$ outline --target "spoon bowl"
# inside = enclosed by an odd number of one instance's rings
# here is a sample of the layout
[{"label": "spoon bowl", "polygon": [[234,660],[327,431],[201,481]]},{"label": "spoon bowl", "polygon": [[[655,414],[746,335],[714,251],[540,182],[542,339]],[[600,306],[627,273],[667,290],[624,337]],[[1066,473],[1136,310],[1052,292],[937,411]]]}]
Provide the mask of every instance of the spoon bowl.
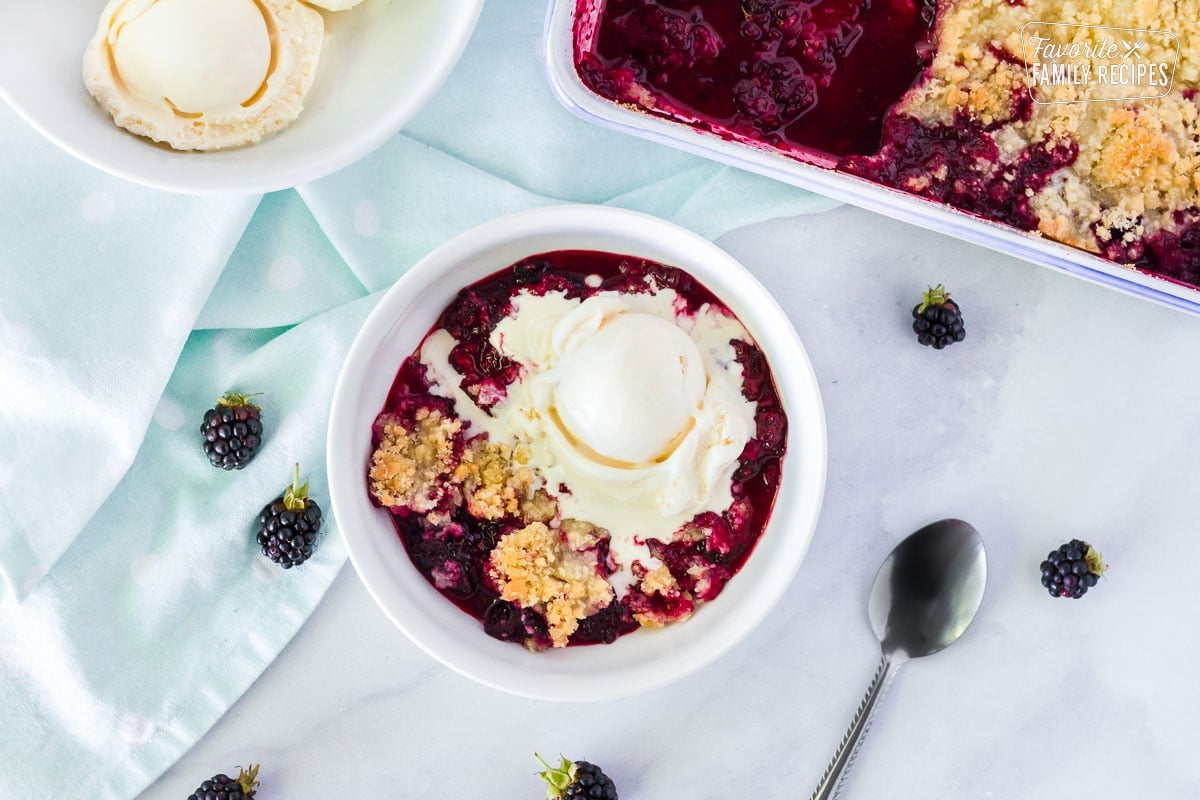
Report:
[{"label": "spoon bowl", "polygon": [[833,800],[840,795],[844,777],[872,721],[878,703],[900,666],[910,659],[935,654],[960,638],[977,614],[982,601],[987,572],[985,551],[980,535],[973,526],[961,520],[947,519],[925,526],[899,543],[884,561],[874,580],[868,604],[868,618],[882,648],[881,658],[876,673],[846,733],[811,800]]},{"label": "spoon bowl", "polygon": [[885,560],[876,576],[869,600],[868,613],[871,625],[885,653],[896,657],[919,658],[938,652],[961,637],[977,613],[982,601],[986,579],[986,557],[981,537],[972,525],[960,520],[946,519],[929,525],[903,539]]}]

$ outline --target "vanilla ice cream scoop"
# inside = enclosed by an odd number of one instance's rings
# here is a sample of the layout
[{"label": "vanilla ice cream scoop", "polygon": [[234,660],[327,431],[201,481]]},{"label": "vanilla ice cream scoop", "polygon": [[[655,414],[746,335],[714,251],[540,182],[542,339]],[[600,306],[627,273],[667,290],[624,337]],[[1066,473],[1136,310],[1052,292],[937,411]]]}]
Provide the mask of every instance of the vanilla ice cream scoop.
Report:
[{"label": "vanilla ice cream scoop", "polygon": [[625,313],[608,320],[563,354],[558,365],[558,379],[554,391],[554,408],[566,432],[586,454],[614,462],[612,466],[638,466],[666,459],[692,427],[707,385],[704,366],[695,342],[674,323],[646,313]]},{"label": "vanilla ice cream scoop", "polygon": [[266,80],[270,66],[272,45],[266,18],[254,3],[243,0],[159,0],[142,14],[129,20],[114,37],[112,52],[117,70],[129,90],[145,98],[162,98],[183,113],[224,114],[232,112],[255,95]]},{"label": "vanilla ice cream scoop", "polygon": [[342,11],[351,9],[363,2],[363,0],[308,0],[312,5],[321,7],[329,11]]},{"label": "vanilla ice cream scoop", "polygon": [[324,20],[318,11],[295,0],[111,0],[101,15],[98,29],[84,54],[84,81],[89,91],[120,127],[180,150],[210,150],[254,143],[293,122],[302,111],[303,101],[312,84],[324,38]]}]

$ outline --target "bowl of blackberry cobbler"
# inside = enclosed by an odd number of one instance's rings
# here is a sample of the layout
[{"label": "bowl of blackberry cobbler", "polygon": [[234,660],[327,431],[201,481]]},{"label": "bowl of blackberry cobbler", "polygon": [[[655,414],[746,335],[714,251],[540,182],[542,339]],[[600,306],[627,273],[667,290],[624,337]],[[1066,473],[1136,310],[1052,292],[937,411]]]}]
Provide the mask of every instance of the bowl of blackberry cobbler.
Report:
[{"label": "bowl of blackberry cobbler", "polygon": [[536,698],[578,700],[617,697],[660,686],[699,668],[735,645],[771,610],[799,568],[817,521],[827,465],[824,419],[816,378],[792,324],[764,287],[735,259],[702,237],[653,217],[608,207],[564,206],[515,214],[469,231],[431,254],[396,283],[364,324],[349,353],[330,410],[328,466],[332,507],[353,564],[377,603],[412,640],[440,662],[486,685]]}]

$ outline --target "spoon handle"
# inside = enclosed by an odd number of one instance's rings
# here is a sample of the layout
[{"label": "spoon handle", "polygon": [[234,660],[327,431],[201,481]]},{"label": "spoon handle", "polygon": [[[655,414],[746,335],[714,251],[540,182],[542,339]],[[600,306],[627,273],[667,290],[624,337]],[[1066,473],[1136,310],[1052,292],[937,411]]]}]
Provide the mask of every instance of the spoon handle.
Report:
[{"label": "spoon handle", "polygon": [[870,726],[877,704],[899,667],[898,663],[894,664],[888,655],[884,654],[881,658],[877,670],[851,723],[820,783],[812,795],[810,800],[835,800],[840,795],[844,776],[854,761],[858,749]]}]

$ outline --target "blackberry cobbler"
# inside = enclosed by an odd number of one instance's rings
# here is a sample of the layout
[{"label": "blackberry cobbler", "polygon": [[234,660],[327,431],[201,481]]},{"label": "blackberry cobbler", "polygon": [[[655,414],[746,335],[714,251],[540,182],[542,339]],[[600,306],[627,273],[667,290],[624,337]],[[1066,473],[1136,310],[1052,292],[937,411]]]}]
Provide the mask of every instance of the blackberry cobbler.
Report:
[{"label": "blackberry cobbler", "polygon": [[714,599],[743,564],[763,530],[778,490],[787,424],[765,357],[730,310],[684,271],[641,259],[591,251],[558,251],[526,259],[462,290],[412,356],[403,363],[373,430],[373,452],[368,469],[371,497],[388,511],[415,567],[447,598],[482,622],[487,634],[534,649],[612,641],[631,631],[685,620],[704,602]]},{"label": "blackberry cobbler", "polygon": [[[586,86],[605,98],[902,190],[1096,253],[1109,259],[1196,286],[1200,280],[1200,0],[939,0],[579,0],[575,34],[577,69]],[[1088,102],[1079,86],[1032,87],[1022,45],[1022,28],[1030,22],[1175,33],[1180,44],[1172,91],[1159,98]],[[1094,28],[1070,27],[1076,42],[1087,44],[1105,35]]]}]

